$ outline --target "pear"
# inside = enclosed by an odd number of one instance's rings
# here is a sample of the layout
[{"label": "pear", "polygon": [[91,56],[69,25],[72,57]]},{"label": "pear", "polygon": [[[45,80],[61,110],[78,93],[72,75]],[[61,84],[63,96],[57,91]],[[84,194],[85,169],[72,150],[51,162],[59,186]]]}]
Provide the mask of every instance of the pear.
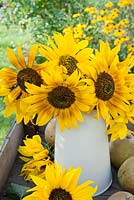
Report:
[{"label": "pear", "polygon": [[134,135],[131,134],[127,134],[126,138],[122,140],[118,139],[112,142],[110,142],[110,155],[111,163],[112,163],[114,167],[119,168],[124,161],[130,157],[134,155]]},{"label": "pear", "polygon": [[117,192],[110,196],[107,200],[134,200],[134,195],[131,194],[131,193],[123,191],[119,191],[121,192]]},{"label": "pear", "polygon": [[125,161],[124,162],[120,167],[117,174],[118,180],[121,187],[125,190],[132,193],[133,195],[134,193],[134,156],[133,156],[129,158]]},{"label": "pear", "polygon": [[55,143],[55,139],[56,125],[56,119],[54,118],[52,118],[48,123],[46,127],[44,132],[45,134],[45,140],[50,146],[54,147]]}]

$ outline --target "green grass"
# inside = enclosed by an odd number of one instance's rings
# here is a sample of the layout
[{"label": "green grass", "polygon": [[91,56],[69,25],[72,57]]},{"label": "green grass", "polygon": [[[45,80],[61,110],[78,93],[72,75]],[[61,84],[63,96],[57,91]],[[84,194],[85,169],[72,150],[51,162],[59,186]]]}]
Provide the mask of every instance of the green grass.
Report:
[{"label": "green grass", "polygon": [[[28,50],[33,42],[31,35],[28,31],[22,32],[21,29],[20,29],[15,26],[13,26],[9,29],[7,29],[4,25],[0,25],[0,68],[12,66],[9,61],[6,54],[6,48],[9,47],[14,49],[15,51],[17,47],[20,43],[23,47],[23,48]],[[15,114],[8,118],[4,118],[3,116],[3,112],[5,108],[5,106],[3,103],[3,97],[0,97],[0,148],[7,134],[11,128],[12,124],[15,119]]]}]

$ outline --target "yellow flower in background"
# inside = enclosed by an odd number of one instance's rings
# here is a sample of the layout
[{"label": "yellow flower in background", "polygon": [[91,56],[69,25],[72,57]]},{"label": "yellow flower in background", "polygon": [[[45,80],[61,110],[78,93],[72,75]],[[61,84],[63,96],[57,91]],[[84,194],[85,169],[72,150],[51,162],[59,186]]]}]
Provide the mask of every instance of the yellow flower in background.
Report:
[{"label": "yellow flower in background", "polygon": [[130,45],[128,45],[127,48],[129,52],[134,52],[134,44]]},{"label": "yellow flower in background", "polygon": [[114,45],[119,45],[125,42],[129,41],[130,37],[126,35],[127,36],[120,37],[116,39],[115,38]]},{"label": "yellow flower in background", "polygon": [[70,32],[74,33],[73,34],[73,36],[75,40],[75,42],[79,42],[81,38],[82,39],[85,38],[84,29],[85,27],[86,29],[86,24],[77,24],[76,26],[72,27],[68,27],[63,29],[63,33],[68,34]]},{"label": "yellow flower in background", "polygon": [[122,36],[122,40],[125,42],[129,41],[130,39],[131,38],[127,35],[123,37]]},{"label": "yellow flower in background", "polygon": [[63,29],[63,33],[66,34],[69,32],[73,32],[73,27],[67,27]]},{"label": "yellow flower in background", "polygon": [[105,15],[105,10],[100,10],[99,12],[101,16]]},{"label": "yellow flower in background", "polygon": [[78,24],[74,27],[73,28],[73,35],[75,39],[76,42],[79,42],[81,38],[84,38],[84,30],[83,29],[87,26],[84,24]]},{"label": "yellow flower in background", "polygon": [[113,14],[118,13],[121,11],[117,8],[113,8],[112,10],[109,11]]},{"label": "yellow flower in background", "polygon": [[109,15],[111,16],[115,16],[114,19],[118,17],[120,12],[121,11],[117,8],[113,8],[112,10],[111,8]]},{"label": "yellow flower in background", "polygon": [[123,7],[130,5],[132,5],[134,3],[133,0],[121,0],[118,2],[118,6]]},{"label": "yellow flower in background", "polygon": [[19,146],[18,151],[22,156],[19,157],[26,163],[23,166],[21,170],[21,174],[19,175],[24,176],[25,181],[32,181],[31,176],[32,175],[38,176],[44,178],[45,178],[45,169],[47,165],[52,165],[53,163],[51,160],[48,149],[45,148],[41,143],[41,139],[39,135],[35,135],[31,138],[26,137],[26,138],[27,139],[23,140],[24,144],[23,146]]},{"label": "yellow flower in background", "polygon": [[[95,57],[92,59],[89,70],[89,74],[88,74],[91,78],[89,81],[90,86],[93,88],[91,93],[89,90],[91,98],[91,99],[95,99],[96,102],[97,118],[102,117],[106,119],[109,115],[115,118],[119,115],[122,116],[122,113],[126,112],[126,114],[129,110],[129,105],[130,105],[129,101],[133,100],[133,96],[130,89],[125,81],[127,76],[129,76],[131,84],[133,84],[133,80],[134,76],[129,75],[128,75],[128,71],[127,72],[123,70],[119,69],[118,65],[122,66],[118,59],[118,53],[120,49],[118,45],[116,48],[110,49],[108,42],[104,43],[102,40],[100,43],[100,51],[96,51]],[[127,71],[128,69],[127,64],[129,64],[129,60],[127,60],[126,65],[126,67]]]},{"label": "yellow flower in background", "polygon": [[105,5],[106,8],[110,8],[114,5],[113,4],[110,0],[110,2],[107,2]]},{"label": "yellow flower in background", "polygon": [[120,45],[123,43],[122,39],[120,38],[118,38],[114,40],[114,44],[115,46]]},{"label": "yellow flower in background", "polygon": [[103,15],[98,15],[97,18],[98,21],[105,21],[107,18],[107,16]]},{"label": "yellow flower in background", "polygon": [[84,182],[79,185],[77,183],[81,172],[81,168],[79,167],[77,168],[71,167],[67,170],[62,171],[62,167],[59,165],[51,165],[46,167],[45,174],[46,179],[45,180],[35,176],[32,176],[32,179],[36,186],[29,190],[27,191],[33,192],[33,193],[23,198],[23,200],[38,200],[36,199],[45,200],[55,200],[59,199],[64,200],[93,200],[92,196],[94,195],[97,189],[97,186],[95,187],[90,186],[91,183],[92,185],[92,181],[88,180]]},{"label": "yellow flower in background", "polygon": [[59,126],[62,131],[66,128],[71,128],[73,124],[77,129],[78,123],[77,125],[77,120],[81,122],[83,121],[83,118],[81,112],[86,112],[90,109],[90,105],[94,104],[93,99],[90,98],[90,94],[88,94],[89,87],[84,84],[83,80],[79,80],[80,76],[76,70],[74,73],[69,76],[66,77],[65,81],[62,75],[62,74],[57,71],[51,72],[51,74],[47,74],[46,72],[42,72],[42,76],[46,85],[41,85],[41,87],[38,87],[32,84],[27,83],[26,85],[28,92],[33,96],[25,98],[24,101],[31,104],[28,110],[30,113],[30,109],[31,110],[38,114],[36,122],[39,125],[43,125],[47,123],[52,117],[58,117],[58,120]]},{"label": "yellow flower in background", "polygon": [[94,24],[98,21],[96,19],[92,19],[91,22],[91,24]]},{"label": "yellow flower in background", "polygon": [[120,20],[118,24],[119,27],[121,28],[126,27],[126,26],[129,22],[129,20],[127,19],[122,19],[124,20]]},{"label": "yellow flower in background", "polygon": [[72,15],[72,18],[76,18],[82,15],[80,13],[76,13]]},{"label": "yellow flower in background", "polygon": [[109,33],[113,32],[114,28],[115,30],[115,25],[111,23],[109,23],[107,24],[102,26],[103,31],[105,34],[109,34]]},{"label": "yellow flower in background", "polygon": [[[21,112],[20,102],[23,97],[28,96],[28,95],[25,88],[25,81],[32,83],[39,86],[42,84],[42,80],[40,74],[41,67],[35,63],[35,59],[38,47],[38,45],[34,44],[31,48],[29,52],[28,59],[27,63],[23,55],[21,46],[18,46],[18,57],[16,57],[13,51],[9,48],[7,48],[7,51],[8,57],[11,63],[16,69],[12,68],[4,68],[0,70],[0,76],[1,84],[0,89],[2,86],[2,89],[0,95],[2,96],[6,96],[4,100],[7,105],[7,107],[5,113],[5,117],[9,116],[16,110],[17,113]],[[23,117],[25,118],[25,116],[23,116],[23,113],[21,113],[21,117],[19,119],[19,114],[17,117],[19,122],[21,121]],[[6,90],[9,92],[5,93],[5,91]],[[27,120],[28,119],[24,120],[27,121]]]},{"label": "yellow flower in background", "polygon": [[98,10],[94,7],[86,7],[84,10],[84,12],[88,12],[92,14],[95,14],[97,11]]},{"label": "yellow flower in background", "polygon": [[119,15],[118,13],[110,13],[107,17],[106,19],[111,20],[111,21],[116,19]]},{"label": "yellow flower in background", "polygon": [[80,23],[76,25],[78,26],[76,27],[85,28],[86,26],[86,24],[82,23]]},{"label": "yellow flower in background", "polygon": [[114,31],[114,35],[117,37],[120,37],[125,34],[125,30],[121,29],[116,30]]},{"label": "yellow flower in background", "polygon": [[[87,47],[88,45],[88,40],[83,40],[79,42],[76,42],[74,37],[72,31],[68,32],[66,33],[68,34],[63,35],[59,33],[54,34],[54,41],[52,41],[48,36],[48,41],[51,46],[52,47],[49,47],[45,45],[41,45],[39,49],[40,54],[46,58],[48,60],[47,61],[44,67],[47,67],[47,69],[52,71],[58,69],[57,66],[59,66],[64,67],[67,72],[67,75],[71,75],[76,69],[80,71],[82,72],[80,73],[85,73],[86,69],[89,64],[89,59],[91,58],[93,50],[92,49]],[[54,42],[55,40],[55,44]]]}]

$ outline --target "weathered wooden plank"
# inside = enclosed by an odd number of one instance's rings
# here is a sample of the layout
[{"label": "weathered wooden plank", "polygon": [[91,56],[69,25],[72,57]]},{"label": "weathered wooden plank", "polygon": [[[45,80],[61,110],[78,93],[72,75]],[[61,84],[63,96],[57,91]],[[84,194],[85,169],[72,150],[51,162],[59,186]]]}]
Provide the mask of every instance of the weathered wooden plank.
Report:
[{"label": "weathered wooden plank", "polygon": [[20,140],[21,141],[24,134],[23,125],[22,123],[18,124],[16,124],[15,121],[11,129],[7,135],[0,151],[0,190],[1,190],[5,183],[8,177],[10,171],[12,167],[16,157],[18,145],[20,144]]}]

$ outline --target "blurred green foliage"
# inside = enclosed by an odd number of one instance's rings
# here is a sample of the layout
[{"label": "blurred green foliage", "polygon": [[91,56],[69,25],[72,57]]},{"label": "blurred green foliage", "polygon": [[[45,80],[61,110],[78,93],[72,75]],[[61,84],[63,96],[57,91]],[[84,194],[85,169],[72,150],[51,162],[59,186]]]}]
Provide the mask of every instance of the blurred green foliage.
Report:
[{"label": "blurred green foliage", "polygon": [[[100,39],[109,41],[112,47],[115,45],[114,40],[118,39],[112,33],[104,34],[102,26],[108,23],[104,20],[96,20],[96,24],[91,24],[91,22],[95,17],[96,14],[94,15],[90,13],[84,13],[84,9],[87,7],[94,7],[100,12],[107,9],[105,6],[108,0],[101,1],[93,0],[78,0],[80,1],[72,0],[50,0],[52,1],[44,0],[5,0],[1,0],[0,11],[0,17],[1,23],[5,24],[8,27],[13,24],[19,26],[23,30],[28,29],[32,34],[35,41],[42,43],[47,43],[47,38],[45,35],[53,36],[53,32],[61,32],[67,27],[74,27],[79,24],[86,24],[86,27],[84,29],[84,34],[88,37],[94,37],[94,39],[90,41],[90,46],[94,48],[98,48]],[[119,16],[115,19],[113,23],[119,23],[120,20],[128,18],[129,22],[125,31],[127,31],[127,34],[130,38],[130,42],[123,41],[125,42],[121,48],[122,52],[123,52],[121,56],[123,59],[126,55],[127,49],[127,45],[131,45],[132,42],[134,25],[133,20],[134,10],[133,6],[119,7],[118,4],[119,0],[112,0],[111,2],[114,4],[111,10],[114,8],[121,10]],[[71,17],[76,13],[80,13],[80,17],[76,18]],[[110,9],[108,7],[109,11],[110,13]],[[91,25],[93,27],[88,27]]]},{"label": "blurred green foliage", "polygon": [[30,1],[24,0],[2,0],[1,3],[0,13],[0,17],[1,23],[5,24],[8,28],[12,24],[18,25],[23,29],[24,29],[28,28],[33,34],[37,41],[42,39],[42,35],[46,33],[52,35],[53,30],[54,31],[58,31],[59,32],[64,28],[65,24],[69,24],[69,15],[73,12],[78,12],[80,8],[86,5],[88,1],[84,3],[83,4],[82,0],[78,2],[74,1],[56,0],[47,1],[49,0],[28,0]]}]

